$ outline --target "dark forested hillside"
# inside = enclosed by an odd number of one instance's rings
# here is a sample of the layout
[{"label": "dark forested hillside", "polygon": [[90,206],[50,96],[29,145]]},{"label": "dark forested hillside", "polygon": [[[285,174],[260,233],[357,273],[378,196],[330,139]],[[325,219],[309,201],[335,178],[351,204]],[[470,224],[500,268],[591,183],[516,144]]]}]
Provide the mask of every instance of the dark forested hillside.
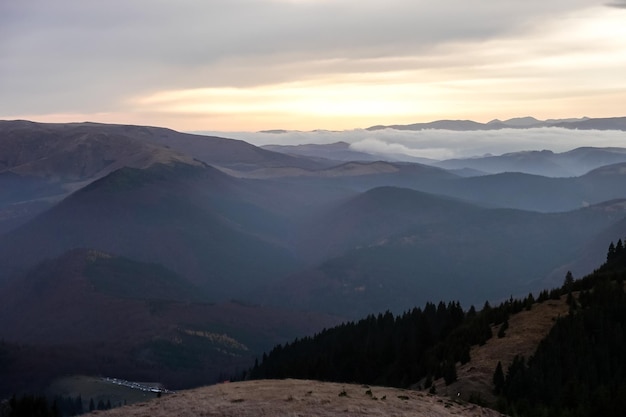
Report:
[{"label": "dark forested hillside", "polygon": [[[532,358],[517,357],[508,369],[506,376],[496,388],[502,395],[501,408],[509,414],[528,416],[548,415],[553,416],[626,416],[626,295],[623,288],[626,277],[626,251],[621,240],[615,245],[611,243],[607,256],[607,262],[593,274],[579,281],[565,284],[564,289],[569,292],[570,314],[558,320],[549,335],[542,341]],[[572,292],[579,292],[576,297]]]},{"label": "dark forested hillside", "polygon": [[266,298],[270,303],[329,312],[354,319],[387,310],[397,313],[445,297],[458,300],[464,305],[481,304],[485,299],[496,300],[543,289],[540,279],[579,256],[581,244],[595,237],[599,230],[609,229],[624,217],[624,207],[617,205],[591,207],[570,212],[549,214],[505,209],[487,209],[449,198],[396,187],[380,187],[361,194],[317,217],[305,231],[300,242],[305,248],[303,255],[316,256],[323,261],[313,267],[295,274],[268,289]]},{"label": "dark forested hillside", "polygon": [[70,251],[57,258],[42,262],[0,293],[0,398],[13,394],[41,392],[56,376],[73,374],[114,376],[131,380],[162,382],[173,390],[216,382],[221,374],[250,366],[254,356],[280,342],[339,323],[340,319],[324,315],[247,305],[239,302],[205,303],[203,292],[184,278],[158,264],[139,262],[97,250],[81,249]]},{"label": "dark forested hillside", "polygon": [[424,378],[422,387],[429,388],[433,379],[442,378],[449,384],[456,379],[456,364],[470,362],[470,346],[484,344],[492,335],[491,323],[503,323],[509,315],[519,311],[535,301],[531,295],[523,300],[509,300],[494,308],[487,303],[478,313],[473,306],[465,312],[458,302],[427,303],[423,308],[415,308],[395,317],[390,311],[376,316],[372,315],[357,322],[350,322],[283,346],[277,346],[250,371],[251,378],[301,378],[343,382],[353,382],[404,387],[418,383]]},{"label": "dark forested hillside", "polygon": [[566,296],[571,310],[568,315],[557,320],[549,335],[542,341],[531,358],[516,357],[506,373],[499,364],[493,376],[494,392],[501,395],[498,406],[506,413],[525,416],[551,415],[560,416],[623,416],[626,411],[626,337],[626,295],[623,288],[626,275],[626,250],[621,240],[610,246],[605,264],[592,274],[577,281],[568,273],[562,288],[541,291],[536,300],[531,294],[523,300],[510,299],[496,307],[490,307],[488,303],[478,313],[472,306],[466,313],[456,302],[433,304],[428,302],[423,309],[417,308],[395,317],[388,312],[326,330],[314,336],[276,347],[251,369],[249,376],[253,378],[281,378],[290,377],[399,386],[415,386],[423,389],[431,387],[433,380],[442,377],[446,385],[456,380],[456,365],[471,362],[470,346],[485,343],[492,335],[492,324],[502,324],[497,337],[505,337],[509,316],[525,309],[530,310],[534,303]]}]

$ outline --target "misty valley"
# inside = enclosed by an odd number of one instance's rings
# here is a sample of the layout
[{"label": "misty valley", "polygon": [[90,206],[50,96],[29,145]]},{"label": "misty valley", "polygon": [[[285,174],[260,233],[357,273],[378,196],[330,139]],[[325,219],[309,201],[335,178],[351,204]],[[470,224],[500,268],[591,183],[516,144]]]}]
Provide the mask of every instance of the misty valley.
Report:
[{"label": "misty valley", "polygon": [[[112,394],[88,376],[159,383],[157,393],[182,390],[229,380],[288,377],[391,386],[452,393],[472,359],[480,357],[479,345],[494,346],[505,321],[513,326],[532,312],[553,311],[526,356],[488,359],[488,385],[456,388],[464,400],[527,416],[538,411],[527,404],[543,404],[541,410],[566,410],[564,403],[543,403],[523,390],[551,374],[550,359],[570,325],[582,334],[600,315],[610,334],[625,332],[623,287],[626,228],[626,148],[579,147],[562,153],[536,149],[501,155],[414,162],[384,157],[342,143],[258,147],[241,140],[190,134],[155,127],[88,123],[46,124],[20,120],[0,122],[0,399],[29,394],[78,397],[86,412],[90,398],[121,404],[143,400],[125,392]],[[567,416],[608,407],[603,415],[618,415],[624,405],[596,399],[602,395],[626,398],[626,372],[612,374],[614,386],[602,383],[604,364],[566,382],[568,388],[554,388],[553,398],[590,398]],[[626,131],[626,118],[552,121],[548,128]],[[489,130],[505,126],[442,120],[439,124],[370,127],[370,132],[414,129]],[[609,357],[620,357],[614,350],[624,339],[598,333],[588,350],[601,345]],[[590,374],[604,391],[588,391],[580,381]],[[502,377],[490,379],[500,360]],[[528,360],[544,337],[536,361]],[[562,333],[547,337],[552,325]],[[581,322],[560,322],[565,315]]]}]

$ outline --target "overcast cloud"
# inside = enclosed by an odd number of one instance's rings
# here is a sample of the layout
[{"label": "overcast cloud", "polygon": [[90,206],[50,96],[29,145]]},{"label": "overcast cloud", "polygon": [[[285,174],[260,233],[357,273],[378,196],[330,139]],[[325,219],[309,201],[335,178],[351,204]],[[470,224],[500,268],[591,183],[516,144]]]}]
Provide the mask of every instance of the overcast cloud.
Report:
[{"label": "overcast cloud", "polygon": [[[598,103],[606,103],[605,115],[614,115],[610,108],[626,94],[625,76],[618,71],[626,60],[626,34],[622,1],[564,0],[497,1],[493,0],[442,1],[410,0],[183,0],[175,2],[160,0],[35,0],[0,2],[0,118],[33,117],[42,120],[87,119],[97,121],[165,125],[179,129],[288,128],[326,128],[360,122],[357,116],[387,118],[373,123],[424,121],[470,110],[466,103],[475,103],[474,112],[478,117],[509,117],[521,115],[512,98],[523,108],[536,109],[534,90],[543,92],[553,103],[553,113],[537,117],[564,117],[578,105],[596,109]],[[557,87],[553,75],[563,76],[563,86]],[[517,91],[522,82],[530,84]]]}]

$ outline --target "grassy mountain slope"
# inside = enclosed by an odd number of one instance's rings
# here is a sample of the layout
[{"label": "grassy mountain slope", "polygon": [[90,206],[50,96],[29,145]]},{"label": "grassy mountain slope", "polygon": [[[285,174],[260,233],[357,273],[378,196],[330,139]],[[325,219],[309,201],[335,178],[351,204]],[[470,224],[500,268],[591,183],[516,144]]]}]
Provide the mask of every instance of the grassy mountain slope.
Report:
[{"label": "grassy mountain slope", "polygon": [[92,178],[98,178],[124,166],[139,168],[144,168],[156,163],[165,163],[176,162],[193,163],[193,159],[161,146],[145,142],[116,129],[88,124],[43,124],[24,121],[0,121],[0,170],[25,176],[70,181],[77,181]]},{"label": "grassy mountain slope", "polygon": [[[568,308],[565,295],[556,300],[547,300],[541,303],[534,303],[530,310],[525,310],[510,316],[508,320],[508,328],[502,337],[492,337],[483,345],[472,346],[470,353],[471,361],[465,364],[459,364],[457,371],[457,380],[447,386],[443,378],[434,381],[438,394],[450,397],[459,396],[466,400],[473,399],[495,407],[497,398],[493,391],[493,374],[499,361],[506,370],[517,355],[528,357],[532,356],[540,343],[549,333],[557,319],[568,315]],[[493,324],[492,329],[493,334],[497,335],[503,324]]]},{"label": "grassy mountain slope", "polygon": [[45,210],[75,190],[122,167],[146,168],[156,163],[166,163],[182,162],[190,164],[197,164],[193,159],[159,145],[152,144],[127,135],[115,129],[110,130],[82,124],[43,124],[24,121],[0,121],[0,234],[24,223]]},{"label": "grassy mountain slope", "polygon": [[126,125],[115,125],[91,123],[82,123],[80,124],[70,124],[92,129],[109,131],[128,136],[142,141],[146,143],[153,144],[168,148],[199,160],[211,165],[229,169],[236,172],[243,172],[260,167],[287,166],[301,167],[311,169],[322,167],[327,165],[302,157],[296,157],[262,149],[240,140],[211,136],[197,135],[178,132],[167,128]]}]

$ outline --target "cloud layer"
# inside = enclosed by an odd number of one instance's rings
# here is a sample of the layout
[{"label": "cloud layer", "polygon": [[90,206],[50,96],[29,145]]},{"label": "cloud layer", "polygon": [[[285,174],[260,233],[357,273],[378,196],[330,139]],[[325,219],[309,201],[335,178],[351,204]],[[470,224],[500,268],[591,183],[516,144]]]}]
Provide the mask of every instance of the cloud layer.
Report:
[{"label": "cloud layer", "polygon": [[606,111],[626,97],[626,29],[621,0],[606,4],[600,1],[568,0],[509,2],[482,0],[428,2],[424,0],[215,0],[211,1],[119,0],[108,1],[88,0],[0,1],[0,118],[24,116],[53,121],[80,117],[102,121],[167,125],[178,129],[295,128],[311,129],[412,122],[465,115],[469,118],[507,118],[539,109],[538,117],[601,116],[584,110]]},{"label": "cloud layer", "polygon": [[624,131],[613,131],[573,130],[553,127],[552,128],[510,129],[483,131],[455,131],[439,130],[401,131],[390,129],[377,131],[355,130],[336,132],[327,131],[272,133],[252,133],[248,132],[230,133],[229,137],[245,140],[259,146],[270,144],[290,145],[310,143],[327,144],[341,141],[349,143],[354,150],[385,156],[403,157],[407,160],[414,158],[447,159],[480,156],[488,154],[498,155],[510,152],[533,150],[551,150],[555,152],[563,152],[582,146],[603,147],[626,147]]}]

